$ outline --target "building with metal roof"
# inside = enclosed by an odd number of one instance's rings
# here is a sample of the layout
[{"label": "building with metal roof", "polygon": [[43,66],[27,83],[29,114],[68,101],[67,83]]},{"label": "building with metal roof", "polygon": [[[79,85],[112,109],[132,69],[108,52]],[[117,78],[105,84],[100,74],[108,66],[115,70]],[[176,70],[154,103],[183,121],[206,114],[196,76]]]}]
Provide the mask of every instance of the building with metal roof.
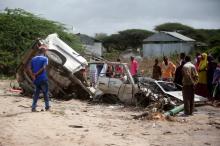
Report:
[{"label": "building with metal roof", "polygon": [[94,38],[84,34],[79,34],[81,33],[77,34],[76,34],[79,38],[86,50],[86,52],[91,54],[94,55],[102,56],[103,52],[103,49],[102,42]]},{"label": "building with metal roof", "polygon": [[176,32],[163,32],[165,31],[156,33],[149,37],[144,40],[143,41],[143,56],[146,57],[156,57],[165,56],[169,56],[173,54],[178,54],[182,52],[184,52],[187,54],[193,49],[194,49],[195,40],[192,39]]}]

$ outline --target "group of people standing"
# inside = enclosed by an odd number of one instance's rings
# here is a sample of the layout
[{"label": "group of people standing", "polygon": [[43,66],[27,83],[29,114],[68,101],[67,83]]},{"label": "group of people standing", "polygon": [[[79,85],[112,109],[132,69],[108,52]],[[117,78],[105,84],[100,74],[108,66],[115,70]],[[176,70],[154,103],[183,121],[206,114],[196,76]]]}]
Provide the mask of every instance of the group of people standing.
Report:
[{"label": "group of people standing", "polygon": [[158,80],[162,79],[163,80],[169,81],[172,80],[173,77],[175,73],[176,67],[174,63],[168,60],[169,59],[165,56],[163,58],[163,62],[160,64],[159,65],[159,60],[157,59],[155,59],[155,63],[153,67],[153,73],[152,78]]},{"label": "group of people standing", "polygon": [[[182,93],[183,91],[184,107],[184,111],[186,115],[191,115],[193,111],[194,99],[194,93],[200,95],[209,99],[210,100],[220,100],[220,55],[218,58],[218,62],[219,63],[215,62],[215,58],[210,55],[209,56],[205,53],[201,54],[197,53],[193,63],[192,64],[190,56],[186,56],[185,53],[181,53],[179,62],[176,65],[165,56],[163,58],[163,62],[159,64],[159,60],[155,58],[155,63],[153,67],[153,73],[152,78],[158,80],[173,81],[178,84],[183,86]],[[46,46],[39,46],[39,54],[32,58],[28,68],[28,71],[36,87],[34,95],[32,107],[32,111],[36,111],[36,106],[40,91],[43,91],[45,100],[45,109],[48,110],[50,109],[49,99],[48,92],[48,79],[46,73],[46,67],[48,64],[48,59],[45,55],[47,48]],[[90,67],[91,75],[96,75],[91,79],[94,79],[94,85],[97,80],[97,73],[101,75],[104,68],[106,71],[106,76],[112,76],[121,78],[123,74],[123,69],[120,65],[116,65],[114,73],[112,74],[113,71],[105,65],[100,67],[95,64],[91,64]],[[130,72],[134,79],[135,79],[138,72],[138,62],[131,56],[130,68]],[[121,60],[116,60],[119,62]],[[90,82],[93,83],[93,81]]]},{"label": "group of people standing", "polygon": [[219,74],[220,66],[220,57],[218,57],[218,62],[216,62],[214,57],[210,55],[209,56],[205,53],[203,53],[200,55],[197,54],[197,56],[195,60],[196,68],[198,72],[199,78],[198,83],[196,87],[195,93],[202,96],[206,97],[210,100],[218,100],[220,99],[219,94],[220,72]]},{"label": "group of people standing", "polygon": [[215,58],[210,55],[209,56],[205,53],[201,54],[197,53],[193,63],[192,64],[190,56],[186,56],[185,53],[181,53],[180,56],[180,60],[176,65],[167,59],[166,55],[163,59],[163,61],[159,66],[159,62],[158,59],[155,59],[155,63],[153,67],[153,73],[152,78],[159,80],[161,79],[166,81],[170,81],[174,78],[173,82],[183,86],[183,93],[185,114],[190,115],[192,114],[194,98],[194,93],[201,96],[208,98],[210,101],[219,100],[220,100],[220,57],[218,57],[218,62],[219,63],[215,62]]},{"label": "group of people standing", "polygon": [[[195,93],[202,96],[207,98],[210,100],[217,99],[217,90],[216,90],[219,83],[220,78],[219,71],[219,65],[215,59],[215,58],[210,55],[205,54],[207,53],[203,53],[201,54],[197,53],[193,64],[198,74],[198,81],[195,87]],[[181,53],[180,56],[180,60],[176,65],[165,56],[163,57],[163,61],[160,65],[158,59],[155,59],[155,63],[153,67],[152,79],[153,78],[159,80],[172,81],[180,85],[183,85],[183,68],[186,63],[186,57],[185,53]],[[218,62],[220,62],[220,57],[218,57]]]}]

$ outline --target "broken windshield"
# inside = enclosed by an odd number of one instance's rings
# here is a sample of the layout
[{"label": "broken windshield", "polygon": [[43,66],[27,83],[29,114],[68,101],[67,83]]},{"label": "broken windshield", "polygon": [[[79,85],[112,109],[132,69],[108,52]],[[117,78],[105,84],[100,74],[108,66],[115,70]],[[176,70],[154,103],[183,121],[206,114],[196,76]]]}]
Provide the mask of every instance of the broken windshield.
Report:
[{"label": "broken windshield", "polygon": [[162,82],[158,82],[158,83],[166,92],[175,91],[182,91],[182,87],[174,83],[170,82],[166,82],[160,81]]}]

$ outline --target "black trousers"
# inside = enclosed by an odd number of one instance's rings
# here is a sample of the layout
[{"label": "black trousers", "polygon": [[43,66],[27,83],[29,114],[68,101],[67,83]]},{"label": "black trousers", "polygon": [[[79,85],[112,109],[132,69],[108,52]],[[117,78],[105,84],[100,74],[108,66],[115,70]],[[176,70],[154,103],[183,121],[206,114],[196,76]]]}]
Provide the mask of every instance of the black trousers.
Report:
[{"label": "black trousers", "polygon": [[184,113],[187,115],[192,115],[194,107],[194,86],[192,85],[183,85],[182,93],[183,93],[184,109]]}]

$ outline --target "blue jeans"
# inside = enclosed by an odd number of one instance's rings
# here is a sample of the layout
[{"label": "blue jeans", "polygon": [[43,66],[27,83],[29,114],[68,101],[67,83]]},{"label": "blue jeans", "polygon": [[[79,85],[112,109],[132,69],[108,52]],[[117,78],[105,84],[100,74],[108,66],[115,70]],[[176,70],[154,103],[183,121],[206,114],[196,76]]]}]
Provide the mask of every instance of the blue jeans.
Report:
[{"label": "blue jeans", "polygon": [[42,91],[44,95],[45,107],[45,109],[49,109],[50,107],[49,102],[48,87],[48,81],[40,81],[39,83],[35,83],[35,90],[33,99],[32,108],[33,109],[37,108],[36,107],[37,102],[39,98],[40,91]]}]

